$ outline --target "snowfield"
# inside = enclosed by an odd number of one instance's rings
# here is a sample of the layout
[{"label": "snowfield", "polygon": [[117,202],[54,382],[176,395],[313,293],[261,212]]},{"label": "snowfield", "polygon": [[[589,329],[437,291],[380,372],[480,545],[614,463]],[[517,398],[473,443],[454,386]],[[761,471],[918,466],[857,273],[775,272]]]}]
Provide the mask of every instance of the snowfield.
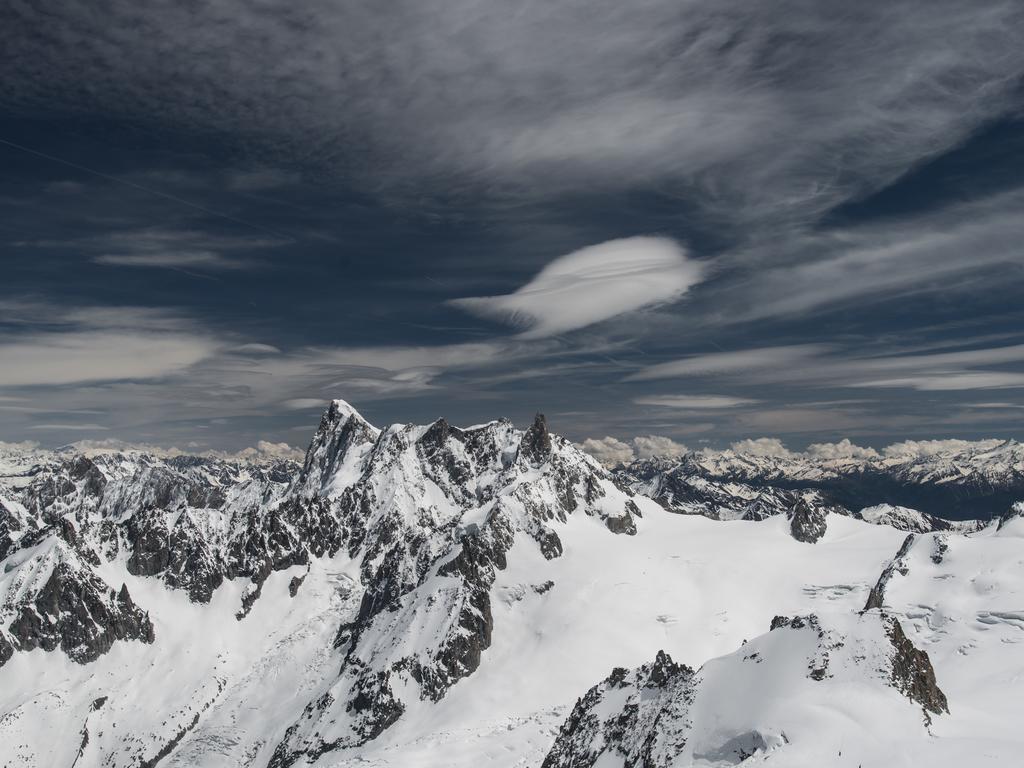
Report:
[{"label": "snowfield", "polygon": [[[58,462],[30,480],[3,486],[0,581],[0,766],[390,766],[399,767],[626,766],[641,752],[650,766],[1014,766],[1024,752],[1024,510],[1019,506],[980,530],[928,532],[915,510],[873,510],[858,517],[821,511],[825,532],[815,543],[798,540],[793,515],[775,514],[761,520],[721,520],[672,512],[651,499],[619,489],[608,472],[538,422],[524,433],[501,421],[461,431],[448,426],[372,428],[343,402],[325,415],[304,466],[285,479],[255,470],[134,463],[95,480],[90,468]],[[87,584],[109,613],[74,616]],[[46,477],[71,477],[55,495],[41,492]],[[97,657],[79,664],[73,646]],[[171,506],[153,516],[154,499]]]}]

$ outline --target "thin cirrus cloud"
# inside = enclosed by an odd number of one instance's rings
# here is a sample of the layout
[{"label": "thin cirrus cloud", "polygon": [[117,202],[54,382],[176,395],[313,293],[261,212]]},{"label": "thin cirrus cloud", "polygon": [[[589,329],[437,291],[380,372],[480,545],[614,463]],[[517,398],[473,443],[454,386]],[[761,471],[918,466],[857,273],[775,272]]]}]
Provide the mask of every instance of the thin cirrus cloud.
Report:
[{"label": "thin cirrus cloud", "polygon": [[728,409],[755,404],[758,400],[736,397],[717,395],[658,395],[634,398],[633,403],[640,405],[647,405],[678,409],[695,410]]},{"label": "thin cirrus cloud", "polygon": [[500,321],[521,329],[520,338],[537,339],[583,328],[641,308],[677,300],[702,279],[704,270],[701,264],[689,258],[681,247],[671,239],[654,237],[631,237],[589,246],[558,258],[547,265],[528,283],[511,294],[496,296],[462,298],[449,301],[451,305],[480,316]]},{"label": "thin cirrus cloud", "polygon": [[142,268],[198,269],[215,270],[230,270],[245,269],[250,263],[242,259],[229,257],[209,251],[177,252],[166,252],[123,254],[103,254],[93,258],[92,262],[101,265]]},{"label": "thin cirrus cloud", "polygon": [[801,384],[809,386],[836,386],[870,388],[899,388],[932,391],[1003,389],[1024,387],[1024,372],[1002,368],[1024,364],[1024,344],[912,354],[866,355],[825,345],[808,344],[785,347],[768,347],[692,356],[642,369],[627,378],[631,380],[686,378],[721,379],[744,385],[781,384]]},{"label": "thin cirrus cloud", "polygon": [[79,384],[93,382],[158,378],[178,373],[216,354],[221,345],[216,339],[195,327],[191,321],[172,312],[138,307],[64,307],[43,302],[15,301],[0,303],[0,321],[32,328],[28,331],[9,335],[0,345],[0,387]]},{"label": "thin cirrus cloud", "polygon": [[775,368],[781,366],[791,367],[811,360],[821,353],[829,349],[828,345],[816,344],[804,344],[802,345],[775,346],[690,356],[679,360],[658,364],[644,368],[626,377],[625,381],[639,381],[714,374],[723,374]]},{"label": "thin cirrus cloud", "polygon": [[[379,7],[343,3],[253,5],[237,0],[186,8],[169,2],[140,13],[130,0],[113,0],[99,13],[87,4],[19,3],[6,20],[11,31],[0,55],[0,98],[10,105],[48,104],[57,93],[68,106],[98,105],[107,112],[167,118],[207,131],[265,138],[268,144],[360,175],[367,185],[401,188],[411,180],[444,177],[458,190],[510,189],[545,196],[585,183],[617,186],[668,178],[708,192],[701,201],[733,219],[807,216],[900,174],[921,159],[955,144],[976,127],[1005,109],[1023,65],[1021,5],[1013,0],[987,2],[984,12],[957,0],[910,0],[896,4],[865,4],[852,16],[842,2],[750,4],[738,0],[652,1],[627,7],[609,0],[559,3],[468,0],[440,5],[429,13],[410,0]],[[353,140],[361,149],[357,157],[339,150]]]}]

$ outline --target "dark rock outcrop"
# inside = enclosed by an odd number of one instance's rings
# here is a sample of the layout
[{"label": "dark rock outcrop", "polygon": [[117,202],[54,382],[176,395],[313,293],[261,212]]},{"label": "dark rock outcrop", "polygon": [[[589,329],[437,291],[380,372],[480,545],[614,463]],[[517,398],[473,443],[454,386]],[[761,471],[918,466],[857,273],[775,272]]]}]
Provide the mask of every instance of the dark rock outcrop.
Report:
[{"label": "dark rock outcrop", "polygon": [[826,512],[818,507],[813,507],[801,498],[789,515],[791,533],[794,539],[806,543],[815,543],[823,537],[827,530]]},{"label": "dark rock outcrop", "polygon": [[62,561],[55,564],[47,581],[31,601],[21,605],[9,628],[13,641],[20,650],[39,648],[49,651],[59,648],[77,663],[88,663],[108,651],[116,640],[137,640],[151,644],[154,639],[153,627],[148,615],[134,604],[125,585],[117,594],[97,577],[84,569],[77,569]]},{"label": "dark rock outcrop", "polygon": [[518,454],[532,464],[541,464],[550,458],[552,451],[552,443],[545,416],[541,413],[537,413],[531,427],[524,433]]},{"label": "dark rock outcrop", "polygon": [[894,617],[886,616],[884,620],[887,634],[893,646],[894,654],[892,661],[892,685],[911,700],[920,704],[925,712],[926,720],[931,721],[928,713],[937,714],[948,713],[949,709],[947,697],[938,685],[934,669],[927,652],[916,648],[906,636],[898,620]]},{"label": "dark rock outcrop", "polygon": [[893,576],[897,573],[906,576],[909,572],[909,566],[906,562],[906,557],[916,540],[915,534],[908,534],[892,561],[888,564],[881,574],[875,585],[871,590],[864,607],[863,611],[883,608],[886,588]]}]

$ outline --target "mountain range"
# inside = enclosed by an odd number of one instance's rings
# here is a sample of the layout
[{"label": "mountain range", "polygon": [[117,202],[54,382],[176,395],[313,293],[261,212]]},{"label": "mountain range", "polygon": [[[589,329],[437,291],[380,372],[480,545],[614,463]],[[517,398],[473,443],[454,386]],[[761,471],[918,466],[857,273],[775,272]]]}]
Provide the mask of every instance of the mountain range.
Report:
[{"label": "mountain range", "polygon": [[1014,765],[1024,744],[1015,722],[1024,702],[1019,679],[1024,673],[1024,452],[1016,442],[914,459],[821,459],[699,454],[607,468],[537,419],[523,431],[505,419],[461,429],[444,421],[378,429],[340,399],[326,410],[302,461],[13,448],[0,452],[0,764],[36,766],[502,766],[939,765]]}]

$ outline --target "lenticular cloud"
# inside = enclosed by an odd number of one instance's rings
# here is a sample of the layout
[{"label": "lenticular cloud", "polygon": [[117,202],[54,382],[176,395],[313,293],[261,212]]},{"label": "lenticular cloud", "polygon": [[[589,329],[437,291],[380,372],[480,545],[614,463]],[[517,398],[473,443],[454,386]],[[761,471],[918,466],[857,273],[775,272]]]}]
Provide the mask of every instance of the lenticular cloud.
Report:
[{"label": "lenticular cloud", "polygon": [[455,306],[483,317],[498,320],[523,329],[522,338],[539,338],[585,327],[621,314],[652,305],[676,300],[702,279],[702,266],[688,258],[679,244],[668,238],[634,237],[609,241],[581,249],[556,259],[545,267],[528,283],[513,293],[499,296],[462,298],[450,302]]}]

